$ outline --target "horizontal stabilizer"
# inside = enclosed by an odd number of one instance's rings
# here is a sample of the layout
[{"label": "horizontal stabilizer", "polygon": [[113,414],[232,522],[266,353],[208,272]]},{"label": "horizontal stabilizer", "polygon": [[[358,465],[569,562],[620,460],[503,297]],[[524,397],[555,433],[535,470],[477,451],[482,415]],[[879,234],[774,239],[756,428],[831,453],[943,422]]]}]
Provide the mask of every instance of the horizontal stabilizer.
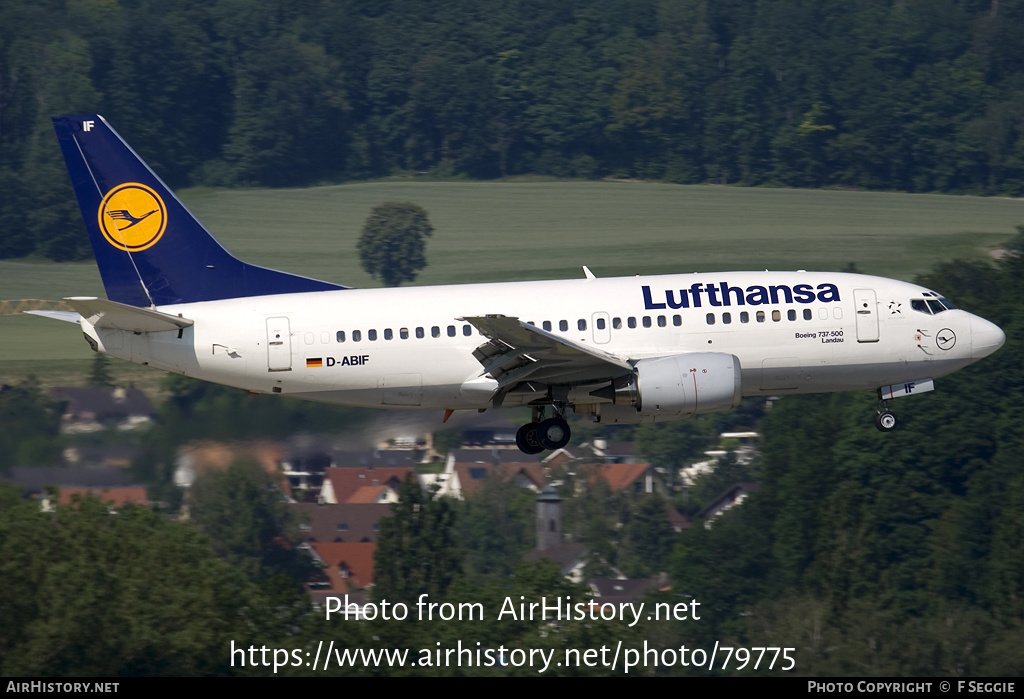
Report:
[{"label": "horizontal stabilizer", "polygon": [[80,314],[76,312],[64,311],[34,310],[25,311],[26,314],[30,314],[53,319],[71,323],[78,323],[81,318]]},{"label": "horizontal stabilizer", "polygon": [[63,299],[88,322],[95,327],[117,329],[140,333],[179,330],[193,325],[194,321],[153,310],[131,306],[104,299],[92,297],[73,297]]}]

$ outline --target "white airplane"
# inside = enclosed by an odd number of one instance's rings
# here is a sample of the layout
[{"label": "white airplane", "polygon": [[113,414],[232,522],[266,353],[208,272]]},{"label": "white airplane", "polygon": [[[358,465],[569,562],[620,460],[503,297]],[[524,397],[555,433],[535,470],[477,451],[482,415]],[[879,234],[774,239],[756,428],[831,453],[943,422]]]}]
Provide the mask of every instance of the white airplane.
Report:
[{"label": "white airplane", "polygon": [[858,274],[798,272],[734,272],[598,279],[585,267],[585,279],[384,289],[354,289],[243,263],[226,251],[108,124],[99,115],[71,115],[53,120],[109,299],[77,297],[66,300],[76,312],[33,312],[79,324],[92,350],[164,370],[249,390],[345,405],[445,410],[445,421],[453,411],[532,406],[534,419],[520,428],[516,442],[527,454],[563,447],[571,432],[564,416],[569,409],[603,423],[634,423],[672,420],[735,407],[743,396],[877,389],[880,402],[875,424],[885,432],[896,425],[886,400],[934,389],[933,381],[995,352],[1006,340],[999,326],[957,308],[941,295],[911,283]]}]

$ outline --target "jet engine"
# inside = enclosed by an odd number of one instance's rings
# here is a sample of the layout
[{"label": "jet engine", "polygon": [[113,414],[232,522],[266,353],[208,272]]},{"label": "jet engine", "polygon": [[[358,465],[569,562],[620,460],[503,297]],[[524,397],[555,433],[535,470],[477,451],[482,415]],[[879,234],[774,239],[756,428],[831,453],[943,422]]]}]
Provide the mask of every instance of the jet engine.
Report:
[{"label": "jet engine", "polygon": [[705,413],[728,410],[737,406],[742,396],[742,379],[739,359],[731,354],[708,352],[675,355],[638,361],[633,373],[614,380],[608,386],[589,392],[591,396],[612,401],[613,406],[603,405],[583,406],[577,404],[577,412],[596,414],[601,422],[643,422],[684,417]]}]

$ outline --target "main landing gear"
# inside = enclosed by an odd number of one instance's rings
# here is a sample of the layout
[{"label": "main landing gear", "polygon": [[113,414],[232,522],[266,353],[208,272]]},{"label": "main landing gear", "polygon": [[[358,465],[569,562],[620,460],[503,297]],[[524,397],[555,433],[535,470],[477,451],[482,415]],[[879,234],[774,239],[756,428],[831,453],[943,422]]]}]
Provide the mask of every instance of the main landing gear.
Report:
[{"label": "main landing gear", "polygon": [[537,454],[545,450],[555,450],[565,447],[571,439],[571,431],[567,422],[557,411],[553,417],[544,419],[544,408],[534,408],[533,420],[520,428],[517,433],[516,440],[518,448],[526,454]]}]

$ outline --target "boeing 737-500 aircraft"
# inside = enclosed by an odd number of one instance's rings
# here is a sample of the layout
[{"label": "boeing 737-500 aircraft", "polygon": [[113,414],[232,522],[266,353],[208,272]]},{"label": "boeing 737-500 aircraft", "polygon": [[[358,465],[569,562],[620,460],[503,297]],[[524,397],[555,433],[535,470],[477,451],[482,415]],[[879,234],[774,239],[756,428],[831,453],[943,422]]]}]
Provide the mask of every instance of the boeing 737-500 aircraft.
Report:
[{"label": "boeing 737-500 aircraft", "polygon": [[731,272],[600,279],[584,268],[585,278],[574,280],[358,290],[248,264],[226,251],[100,115],[72,115],[53,120],[108,297],[66,299],[76,312],[35,312],[79,324],[92,350],[157,368],[248,390],[338,404],[429,409],[444,411],[530,406],[534,418],[517,432],[518,446],[528,454],[562,447],[569,442],[568,409],[603,423],[633,423],[672,420],[735,407],[743,396],[876,389],[881,399],[875,425],[887,432],[896,422],[886,400],[933,389],[933,380],[996,352],[1006,338],[998,326],[957,308],[940,294],[911,283],[855,274],[803,272]]}]

